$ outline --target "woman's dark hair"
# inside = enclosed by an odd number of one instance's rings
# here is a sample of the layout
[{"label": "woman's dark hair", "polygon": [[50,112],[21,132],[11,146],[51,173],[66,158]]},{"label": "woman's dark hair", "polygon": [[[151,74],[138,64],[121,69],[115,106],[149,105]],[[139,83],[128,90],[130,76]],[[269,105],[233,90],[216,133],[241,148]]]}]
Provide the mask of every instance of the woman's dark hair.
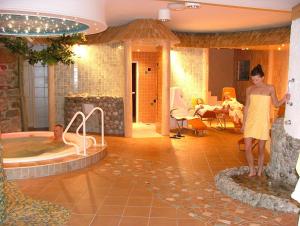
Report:
[{"label": "woman's dark hair", "polygon": [[262,69],[262,66],[259,64],[253,68],[251,72],[251,76],[255,76],[259,75],[260,77],[264,77],[264,73]]}]

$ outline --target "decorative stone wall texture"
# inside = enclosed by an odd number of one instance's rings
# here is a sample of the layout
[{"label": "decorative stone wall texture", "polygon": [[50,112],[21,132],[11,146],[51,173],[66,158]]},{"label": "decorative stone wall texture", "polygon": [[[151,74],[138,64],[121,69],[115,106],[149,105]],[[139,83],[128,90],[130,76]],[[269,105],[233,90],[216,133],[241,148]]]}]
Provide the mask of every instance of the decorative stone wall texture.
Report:
[{"label": "decorative stone wall texture", "polygon": [[11,54],[5,48],[0,48],[0,67],[1,65],[0,74],[0,128],[2,132],[13,132],[21,130],[21,111],[19,83],[18,74],[18,62],[16,57]]},{"label": "decorative stone wall texture", "polygon": [[[7,202],[4,188],[5,186],[5,184],[6,176],[4,171],[2,154],[3,152],[3,148],[0,142],[0,224],[2,224],[5,220],[7,215],[6,210]],[[1,133],[0,135],[0,140],[1,138]]]},{"label": "decorative stone wall texture", "polygon": [[192,99],[196,97],[200,97],[206,99],[201,96],[203,89],[206,89],[203,79],[204,75],[204,50],[199,48],[182,48],[179,47],[172,49],[171,54],[171,87],[176,86],[181,88],[184,94],[184,98],[186,102],[190,105],[192,104]]},{"label": "decorative stone wall texture", "polygon": [[55,67],[56,85],[57,116],[57,122],[63,124],[64,124],[64,98],[71,93],[75,95],[80,94],[86,94],[89,96],[101,96],[120,97],[124,97],[125,79],[125,63],[124,46],[121,44],[115,43],[117,44],[107,44],[85,45],[82,48],[82,55],[80,58],[76,58],[75,64],[69,66],[60,64]]},{"label": "decorative stone wall texture", "polygon": [[[64,103],[65,101],[65,110],[64,108],[65,116],[65,126],[67,126],[76,112],[79,111],[84,111],[83,104],[90,104],[95,107],[99,107],[103,109],[104,113],[104,133],[111,135],[124,135],[124,111],[123,98],[111,97],[66,97]],[[87,126],[87,132],[100,132],[100,114],[98,110],[95,114],[96,117],[93,118]],[[78,117],[74,122],[69,131],[75,132],[81,122],[81,119]]]},{"label": "decorative stone wall texture", "polygon": [[284,122],[283,118],[278,118],[275,122],[272,127],[272,132],[271,155],[271,160],[266,170],[267,175],[275,180],[278,180],[291,185],[296,185],[298,180],[298,176],[296,170],[296,164],[298,159],[300,148],[300,140],[294,138],[290,136],[285,132],[283,124]]},{"label": "decorative stone wall texture", "polygon": [[215,177],[215,182],[218,189],[227,195],[233,198],[241,201],[255,207],[261,207],[273,210],[293,213],[299,213],[299,208],[294,201],[287,199],[268,194],[261,191],[255,191],[235,182],[232,177],[247,174],[249,170],[248,166],[243,166],[241,167],[232,168],[220,171]]}]

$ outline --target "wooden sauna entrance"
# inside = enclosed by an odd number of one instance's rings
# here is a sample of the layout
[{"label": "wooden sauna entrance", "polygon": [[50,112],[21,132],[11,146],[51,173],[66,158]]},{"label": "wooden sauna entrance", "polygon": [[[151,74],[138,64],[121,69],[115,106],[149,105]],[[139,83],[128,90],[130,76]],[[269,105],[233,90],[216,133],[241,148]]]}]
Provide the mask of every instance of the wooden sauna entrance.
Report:
[{"label": "wooden sauna entrance", "polygon": [[156,123],[157,119],[157,100],[158,94],[157,90],[158,66],[158,52],[133,52],[132,75],[132,110],[133,122],[144,123]]}]

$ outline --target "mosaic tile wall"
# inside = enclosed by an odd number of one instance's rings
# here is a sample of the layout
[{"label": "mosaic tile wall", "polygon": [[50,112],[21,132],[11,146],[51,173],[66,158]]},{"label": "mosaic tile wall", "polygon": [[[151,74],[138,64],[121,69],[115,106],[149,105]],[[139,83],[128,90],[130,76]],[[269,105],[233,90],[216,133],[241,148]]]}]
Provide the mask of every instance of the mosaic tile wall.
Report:
[{"label": "mosaic tile wall", "polygon": [[56,76],[56,87],[57,109],[57,122],[63,124],[64,124],[64,96],[99,96],[122,97],[124,96],[125,68],[124,46],[120,44],[109,44],[104,45],[99,44],[93,45],[84,46],[83,49],[81,58],[77,58],[75,65],[68,66],[61,64],[57,65],[55,70]]},{"label": "mosaic tile wall", "polygon": [[184,98],[187,104],[191,106],[193,98],[197,97],[201,97],[201,90],[204,86],[203,81],[204,70],[203,59],[204,55],[203,53],[203,49],[197,48],[178,48],[180,47],[171,49],[171,82],[170,87],[176,86],[181,88],[184,94]]},{"label": "mosaic tile wall", "polygon": [[4,132],[12,132],[21,131],[21,112],[20,93],[18,75],[18,63],[16,57],[8,52],[9,51],[3,48],[0,48],[0,67],[1,65],[0,74],[0,129]]}]

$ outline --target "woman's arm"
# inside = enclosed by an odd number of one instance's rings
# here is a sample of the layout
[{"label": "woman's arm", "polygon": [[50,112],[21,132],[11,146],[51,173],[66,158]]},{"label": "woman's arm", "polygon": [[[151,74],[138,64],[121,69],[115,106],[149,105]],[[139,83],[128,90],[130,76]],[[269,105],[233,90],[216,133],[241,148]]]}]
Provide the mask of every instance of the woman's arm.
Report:
[{"label": "woman's arm", "polygon": [[274,86],[271,86],[270,94],[271,96],[272,102],[275,107],[279,107],[286,102],[289,98],[289,94],[284,95],[284,97],[280,100],[278,100]]}]

